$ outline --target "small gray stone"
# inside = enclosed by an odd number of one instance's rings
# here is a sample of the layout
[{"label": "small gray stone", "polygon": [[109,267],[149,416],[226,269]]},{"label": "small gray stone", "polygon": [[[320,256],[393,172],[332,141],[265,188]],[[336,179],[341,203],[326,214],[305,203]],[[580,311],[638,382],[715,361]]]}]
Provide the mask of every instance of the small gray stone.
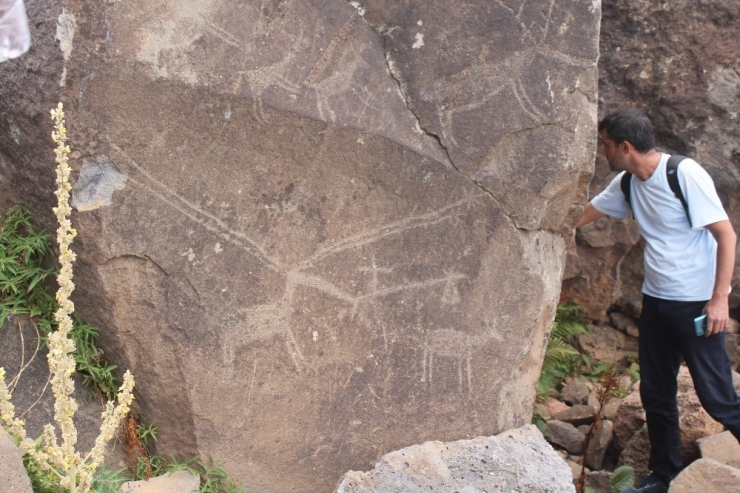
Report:
[{"label": "small gray stone", "polygon": [[550,434],[550,442],[565,448],[570,454],[583,454],[583,442],[585,435],[576,429],[572,424],[563,422],[558,420],[552,420],[546,423],[547,428]]},{"label": "small gray stone", "polygon": [[561,400],[572,405],[586,404],[590,393],[590,388],[583,382],[577,381],[563,387],[561,394]]},{"label": "small gray stone", "polygon": [[635,320],[631,317],[621,312],[617,311],[612,311],[609,315],[612,325],[621,331],[633,337],[639,337],[639,331],[638,326]]},{"label": "small gray stone", "polygon": [[593,469],[600,469],[602,466],[603,460],[613,435],[613,430],[614,426],[612,422],[604,419],[600,428],[594,430],[594,433],[589,442],[584,459],[587,466]]},{"label": "small gray stone", "polygon": [[635,483],[637,484],[645,478],[648,474],[647,465],[649,457],[650,445],[647,430],[647,425],[645,423],[631,438],[619,457],[618,466],[626,465],[632,467],[635,472]]},{"label": "small gray stone", "polygon": [[586,474],[586,486],[593,488],[597,493],[611,493],[612,489],[610,483],[611,473],[604,471],[593,471]]},{"label": "small gray stone", "polygon": [[566,462],[570,468],[571,470],[573,479],[576,480],[579,478],[583,468],[581,464],[578,464],[578,463],[571,460],[566,460]]},{"label": "small gray stone", "polygon": [[602,415],[605,419],[614,420],[617,414],[617,411],[622,402],[622,399],[616,398],[612,398],[606,403],[602,409]]},{"label": "small gray stone", "polygon": [[553,419],[565,422],[577,426],[584,424],[590,424],[595,420],[596,408],[589,405],[575,405],[570,408],[557,413],[553,417]]},{"label": "small gray stone", "polygon": [[114,191],[124,189],[127,178],[110,158],[101,155],[97,161],[84,161],[78,180],[73,189],[72,204],[78,211],[87,211],[110,205]]}]

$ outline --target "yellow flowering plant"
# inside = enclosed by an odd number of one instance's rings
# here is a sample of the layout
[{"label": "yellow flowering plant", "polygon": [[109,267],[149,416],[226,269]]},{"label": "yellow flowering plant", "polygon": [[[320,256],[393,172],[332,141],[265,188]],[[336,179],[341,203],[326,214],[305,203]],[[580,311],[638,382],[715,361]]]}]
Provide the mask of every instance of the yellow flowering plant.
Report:
[{"label": "yellow flowering plant", "polygon": [[75,285],[72,281],[75,253],[69,248],[77,232],[71,227],[69,198],[71,187],[69,180],[71,169],[68,163],[69,148],[66,144],[66,131],[63,106],[60,102],[50,113],[55,126],[51,137],[56,144],[57,206],[53,209],[59,225],[57,230],[60,270],[57,277],[59,287],[56,296],[59,307],[54,316],[59,328],[49,335],[48,361],[50,369],[52,391],[55,399],[54,418],[58,428],[51,424],[47,424],[41,436],[35,441],[27,440],[23,421],[16,418],[10,392],[6,386],[4,368],[0,369],[0,420],[10,433],[20,439],[20,446],[38,465],[43,470],[58,478],[60,486],[70,493],[86,493],[90,491],[94,472],[103,462],[106,444],[115,434],[120,422],[128,412],[133,399],[134,379],[130,372],[126,372],[117,398],[118,404],[109,401],[102,415],[101,431],[91,451],[83,456],[76,450],[77,434],[73,419],[78,407],[73,397],[74,383],[71,377],[75,371],[75,362],[71,354],[76,349],[70,333],[73,327],[72,314],[75,309],[70,297]]}]

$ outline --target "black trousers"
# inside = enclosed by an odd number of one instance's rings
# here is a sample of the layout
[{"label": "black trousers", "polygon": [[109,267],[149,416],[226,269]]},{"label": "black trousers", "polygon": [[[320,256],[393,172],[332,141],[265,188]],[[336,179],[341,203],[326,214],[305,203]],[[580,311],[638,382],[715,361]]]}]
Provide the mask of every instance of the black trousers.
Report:
[{"label": "black trousers", "polygon": [[642,312],[639,324],[639,358],[641,377],[640,394],[647,418],[648,433],[651,444],[649,468],[666,481],[672,480],[682,469],[679,421],[677,402],[677,377],[682,358],[686,361],[699,399],[703,407],[711,417],[725,426],[740,441],[740,401],[733,387],[730,363],[724,348],[725,342],[725,332],[707,337],[695,335],[693,319],[701,314],[707,301],[693,302],[670,301],[644,295]]}]

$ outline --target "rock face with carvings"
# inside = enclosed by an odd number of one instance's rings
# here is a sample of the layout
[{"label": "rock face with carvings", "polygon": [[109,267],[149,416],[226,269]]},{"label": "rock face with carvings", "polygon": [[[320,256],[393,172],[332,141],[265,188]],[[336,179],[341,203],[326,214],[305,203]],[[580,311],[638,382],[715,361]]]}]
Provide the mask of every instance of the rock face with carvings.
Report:
[{"label": "rock face with carvings", "polygon": [[[736,231],[740,230],[740,84],[740,45],[736,34],[740,26],[740,3],[732,0],[713,0],[706,2],[644,2],[637,0],[618,0],[604,3],[601,31],[601,57],[599,62],[600,116],[621,107],[637,107],[646,112],[653,122],[659,148],[666,152],[691,156],[704,166],[712,177]],[[577,300],[590,318],[605,321],[607,309],[614,305],[626,314],[635,315],[641,307],[642,251],[634,225],[603,219],[579,231],[577,247],[571,248],[562,299]],[[598,159],[590,191],[592,196],[604,189],[613,176],[604,159]],[[736,267],[731,301],[735,318],[740,317],[740,268]]]},{"label": "rock face with carvings", "polygon": [[449,440],[496,433],[529,422],[546,337],[559,295],[566,246],[591,173],[595,147],[596,73],[600,11],[598,2],[567,1],[373,2],[140,0],[133,2],[35,1],[28,7],[35,40],[29,55],[6,64],[0,76],[0,205],[27,202],[50,228],[53,179],[48,110],[60,99],[66,104],[76,178],[73,221],[78,231],[75,302],[80,316],[104,329],[100,340],[112,361],[136,374],[141,419],[158,424],[160,453],[198,454],[226,460],[225,469],[249,490],[329,492],[344,471],[368,469],[387,451],[428,440]]}]

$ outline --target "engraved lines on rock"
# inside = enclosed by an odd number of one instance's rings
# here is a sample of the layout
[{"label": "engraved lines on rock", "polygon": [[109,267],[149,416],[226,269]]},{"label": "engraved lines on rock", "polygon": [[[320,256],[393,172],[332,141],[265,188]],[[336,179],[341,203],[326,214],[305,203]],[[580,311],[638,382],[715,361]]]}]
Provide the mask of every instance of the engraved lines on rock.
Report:
[{"label": "engraved lines on rock", "polygon": [[[130,167],[127,173],[129,182],[141,188],[196,223],[259,260],[268,268],[285,276],[285,290],[280,300],[239,310],[221,320],[224,329],[222,350],[225,369],[229,376],[233,369],[237,350],[254,343],[281,339],[296,371],[301,371],[305,359],[291,328],[294,305],[293,297],[297,286],[315,289],[350,305],[353,319],[361,303],[404,291],[421,290],[443,284],[447,293],[451,284],[467,278],[465,275],[447,270],[442,276],[385,287],[379,285],[377,272],[387,272],[386,268],[378,268],[374,257],[370,268],[371,276],[370,289],[366,292],[356,295],[346,292],[327,280],[303,271],[315,266],[319,261],[341,252],[371,244],[391,235],[396,235],[418,228],[426,228],[449,220],[454,224],[464,216],[466,210],[478,205],[485,194],[470,195],[431,212],[409,217],[347,237],[332,245],[320,249],[299,264],[291,267],[284,265],[248,236],[231,228],[217,217],[193,204],[153,176],[117,145],[112,144],[111,148],[123,157]],[[368,267],[360,267],[358,271],[368,273]]]},{"label": "engraved lines on rock", "polygon": [[[336,114],[333,107],[339,97],[343,96],[351,89],[353,76],[363,62],[362,53],[352,52],[344,56],[338,53],[341,46],[346,42],[357,19],[357,15],[353,12],[346,23],[330,41],[303,81],[292,80],[290,74],[295,65],[297,53],[307,51],[310,42],[304,35],[304,29],[301,24],[299,34],[283,33],[294,39],[292,46],[286,50],[282,59],[270,65],[262,66],[247,70],[248,62],[256,51],[254,43],[241,42],[231,33],[211,23],[206,24],[207,29],[227,44],[241,48],[246,45],[241,65],[244,69],[237,72],[237,77],[232,87],[232,92],[237,93],[245,81],[253,98],[255,120],[262,122],[267,121],[264,110],[265,93],[269,90],[276,87],[285,91],[290,98],[296,99],[302,95],[306,89],[314,90],[316,109],[320,120],[330,122],[336,122]],[[370,103],[378,97],[364,88],[356,96],[363,106],[356,124],[362,120],[367,109],[381,111]],[[342,56],[341,70],[335,70],[330,75],[323,76],[332,60],[338,56]],[[258,23],[256,35],[262,33],[262,24]]]},{"label": "engraved lines on rock", "polygon": [[[538,55],[566,65],[577,67],[595,67],[596,61],[567,54],[551,48],[546,42],[551,28],[553,12],[556,6],[555,0],[550,1],[540,33],[534,33],[535,22],[527,26],[521,18],[526,2],[522,2],[516,11],[499,0],[495,0],[498,5],[510,12],[522,30],[521,41],[529,46],[512,54],[504,60],[494,65],[486,65],[484,70],[480,65],[472,65],[452,76],[437,82],[430,91],[437,101],[445,101],[445,94],[466,95],[469,102],[460,104],[449,104],[442,103],[437,105],[437,116],[441,129],[441,137],[455,145],[460,145],[454,134],[453,121],[456,114],[472,111],[487,105],[496,97],[506,90],[510,90],[522,112],[539,125],[546,122],[547,117],[527,93],[526,84],[533,81],[524,78],[524,70]],[[548,72],[546,81],[551,92],[551,83]],[[552,93],[549,104],[554,104]]]},{"label": "engraved lines on rock", "polygon": [[439,122],[442,129],[442,137],[459,147],[452,128],[453,118],[458,114],[475,110],[487,105],[504,91],[510,90],[520,109],[537,124],[545,124],[546,116],[532,100],[527,93],[523,70],[538,55],[572,66],[587,68],[596,65],[593,61],[580,59],[537,44],[517,53],[502,62],[483,71],[480,67],[474,66],[469,67],[449,78],[435,84],[431,92],[440,96],[437,100],[444,100],[444,94],[462,94],[472,96],[467,99],[473,100],[466,104],[437,104],[437,111]]},{"label": "engraved lines on rock", "polygon": [[481,350],[492,340],[501,341],[503,337],[499,336],[495,322],[488,325],[486,332],[474,335],[460,330],[448,328],[428,328],[424,331],[423,346],[422,375],[421,381],[431,386],[433,381],[435,361],[442,358],[452,361],[457,366],[458,389],[461,393],[465,392],[472,393],[472,375],[471,362],[473,355]]},{"label": "engraved lines on rock", "polygon": [[268,92],[275,89],[284,91],[283,95],[297,102],[304,101],[311,104],[308,95],[312,94],[316,112],[303,110],[299,106],[287,105],[289,110],[321,121],[336,123],[338,119],[336,111],[341,101],[349,97],[355,98],[361,105],[360,111],[350,115],[342,114],[343,118],[351,117],[351,126],[364,130],[363,121],[377,132],[394,141],[417,152],[422,149],[421,144],[408,139],[398,138],[397,132],[380,130],[385,128],[386,120],[383,107],[378,104],[386,90],[382,84],[367,84],[353,81],[357,73],[366,73],[369,69],[368,63],[362,55],[369,47],[356,43],[351,49],[346,47],[359,16],[353,10],[344,25],[329,41],[318,60],[309,69],[305,78],[296,73],[299,55],[308,56],[312,42],[304,33],[304,27],[301,23],[297,36],[291,31],[281,33],[293,39],[293,44],[287,49],[281,51],[285,54],[280,60],[272,64],[248,69],[249,61],[257,51],[256,38],[267,33],[262,23],[257,23],[250,40],[239,41],[235,35],[212,23],[206,23],[205,28],[225,43],[243,49],[243,55],[237,75],[230,89],[232,93],[239,94],[243,85],[247,86],[253,105],[253,115],[256,121],[264,123],[268,121],[264,107],[267,98],[280,98],[277,94],[268,96]]},{"label": "engraved lines on rock", "polygon": [[[250,70],[246,70],[250,58],[256,50],[253,40],[248,48],[243,48],[244,56],[240,64],[244,69],[237,72],[237,78],[231,89],[233,93],[237,94],[245,80],[253,99],[253,117],[259,122],[266,122],[263,101],[267,90],[274,87],[279,87],[288,93],[290,97],[297,98],[301,91],[301,84],[290,80],[288,73],[295,60],[295,56],[305,43],[303,28],[302,26],[293,43],[282,59],[273,64],[259,67]],[[260,23],[254,37],[262,32]]]}]

